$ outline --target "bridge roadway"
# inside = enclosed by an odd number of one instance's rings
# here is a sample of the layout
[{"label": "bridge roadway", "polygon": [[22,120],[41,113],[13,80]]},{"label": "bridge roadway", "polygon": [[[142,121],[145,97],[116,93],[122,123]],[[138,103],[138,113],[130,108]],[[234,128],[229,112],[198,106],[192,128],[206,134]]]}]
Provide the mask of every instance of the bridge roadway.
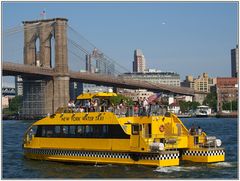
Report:
[{"label": "bridge roadway", "polygon": [[[119,77],[107,75],[102,75],[85,72],[83,73],[84,72],[69,71],[69,76],[71,81],[81,81],[85,83],[90,83],[98,85],[104,85],[122,88],[137,89],[147,89],[151,91],[155,91],[169,92],[177,94],[188,95],[194,95],[194,90],[190,88],[172,86],[154,83],[150,83],[145,81],[129,80],[124,79]],[[28,65],[14,63],[8,62],[3,62],[2,65],[2,72],[3,76],[10,76],[23,75],[29,76],[40,77],[43,79],[52,79],[52,77],[57,76],[56,72],[51,68],[43,67],[39,67]]]}]

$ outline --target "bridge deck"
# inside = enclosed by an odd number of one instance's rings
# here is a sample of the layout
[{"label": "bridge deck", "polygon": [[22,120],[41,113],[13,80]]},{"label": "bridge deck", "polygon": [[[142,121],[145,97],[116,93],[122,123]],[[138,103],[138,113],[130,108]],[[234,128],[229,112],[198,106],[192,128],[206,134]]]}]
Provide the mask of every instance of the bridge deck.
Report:
[{"label": "bridge deck", "polygon": [[[154,83],[150,83],[145,81],[130,80],[126,80],[122,78],[114,76],[104,75],[90,73],[84,72],[86,73],[79,72],[69,71],[69,76],[71,80],[80,81],[87,83],[90,83],[99,85],[103,85],[114,86],[122,88],[142,89],[146,89],[154,91],[160,91],[186,95],[194,95],[194,90],[189,88],[173,86]],[[40,67],[33,66],[7,62],[2,62],[3,75],[28,75],[38,77],[44,77],[50,79],[55,76],[57,76],[56,72],[52,68]]]}]

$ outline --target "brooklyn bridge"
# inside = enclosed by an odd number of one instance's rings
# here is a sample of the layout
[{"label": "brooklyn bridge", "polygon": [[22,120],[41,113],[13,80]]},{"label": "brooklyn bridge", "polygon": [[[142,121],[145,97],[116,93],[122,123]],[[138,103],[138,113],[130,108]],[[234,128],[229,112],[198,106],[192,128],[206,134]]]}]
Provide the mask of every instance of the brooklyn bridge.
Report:
[{"label": "brooklyn bridge", "polygon": [[[166,85],[141,81],[125,79],[117,75],[122,71],[127,70],[116,61],[110,58],[87,40],[68,24],[68,20],[64,18],[56,18],[52,19],[47,19],[32,21],[23,21],[21,25],[10,29],[4,32],[3,37],[2,76],[21,76],[23,88],[23,114],[34,115],[44,115],[55,112],[58,107],[66,105],[70,98],[70,87],[74,81],[79,86],[83,83],[87,83],[112,87],[116,92],[117,88],[140,89],[146,89],[151,91],[175,94],[194,95],[194,89]],[[86,72],[79,72],[80,67],[84,68]]]}]

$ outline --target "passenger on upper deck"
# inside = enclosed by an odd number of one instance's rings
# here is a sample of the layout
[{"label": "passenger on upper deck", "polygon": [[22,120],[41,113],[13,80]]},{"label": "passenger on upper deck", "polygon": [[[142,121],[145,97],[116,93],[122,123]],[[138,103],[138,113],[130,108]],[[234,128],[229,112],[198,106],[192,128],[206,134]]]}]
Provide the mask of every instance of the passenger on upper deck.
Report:
[{"label": "passenger on upper deck", "polygon": [[88,100],[84,103],[86,104],[84,105],[86,109],[86,112],[89,112],[90,111],[90,107],[91,105],[90,100]]},{"label": "passenger on upper deck", "polygon": [[74,108],[75,106],[75,105],[73,100],[69,100],[68,105],[69,108]]},{"label": "passenger on upper deck", "polygon": [[134,107],[134,115],[137,116],[138,116],[139,110],[139,103],[137,102],[135,102]]},{"label": "passenger on upper deck", "polygon": [[144,98],[143,103],[144,112],[148,112],[149,106],[148,102],[146,98]]},{"label": "passenger on upper deck", "polygon": [[189,130],[190,135],[196,135],[196,130],[194,124],[192,124],[192,126]]},{"label": "passenger on upper deck", "polygon": [[105,112],[107,109],[108,104],[107,100],[103,99],[101,105],[101,112]]},{"label": "passenger on upper deck", "polygon": [[202,135],[202,130],[200,126],[198,126],[198,135]]},{"label": "passenger on upper deck", "polygon": [[99,108],[98,101],[95,99],[93,102],[93,107],[95,112],[99,112]]}]

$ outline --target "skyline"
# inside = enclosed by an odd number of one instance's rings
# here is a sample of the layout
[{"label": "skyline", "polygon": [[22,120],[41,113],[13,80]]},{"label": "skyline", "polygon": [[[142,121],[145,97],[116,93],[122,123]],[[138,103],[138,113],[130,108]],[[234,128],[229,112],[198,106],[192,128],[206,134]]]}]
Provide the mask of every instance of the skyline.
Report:
[{"label": "skyline", "polygon": [[2,29],[3,31],[20,24],[23,21],[40,19],[42,10],[46,11],[46,18],[64,17],[68,19],[71,26],[97,47],[99,48],[110,57],[132,72],[132,65],[135,49],[141,49],[146,59],[146,64],[148,68],[152,68],[159,69],[163,71],[173,71],[180,74],[182,81],[187,74],[196,77],[204,72],[208,73],[210,77],[231,77],[231,49],[235,48],[238,41],[237,38],[237,9],[238,3],[234,2],[209,3],[202,2],[198,3],[184,2],[168,2],[153,2],[149,3],[145,2],[110,2],[98,3],[92,2],[88,3],[84,2],[63,2],[53,3],[9,2],[4,2],[2,5]]}]

